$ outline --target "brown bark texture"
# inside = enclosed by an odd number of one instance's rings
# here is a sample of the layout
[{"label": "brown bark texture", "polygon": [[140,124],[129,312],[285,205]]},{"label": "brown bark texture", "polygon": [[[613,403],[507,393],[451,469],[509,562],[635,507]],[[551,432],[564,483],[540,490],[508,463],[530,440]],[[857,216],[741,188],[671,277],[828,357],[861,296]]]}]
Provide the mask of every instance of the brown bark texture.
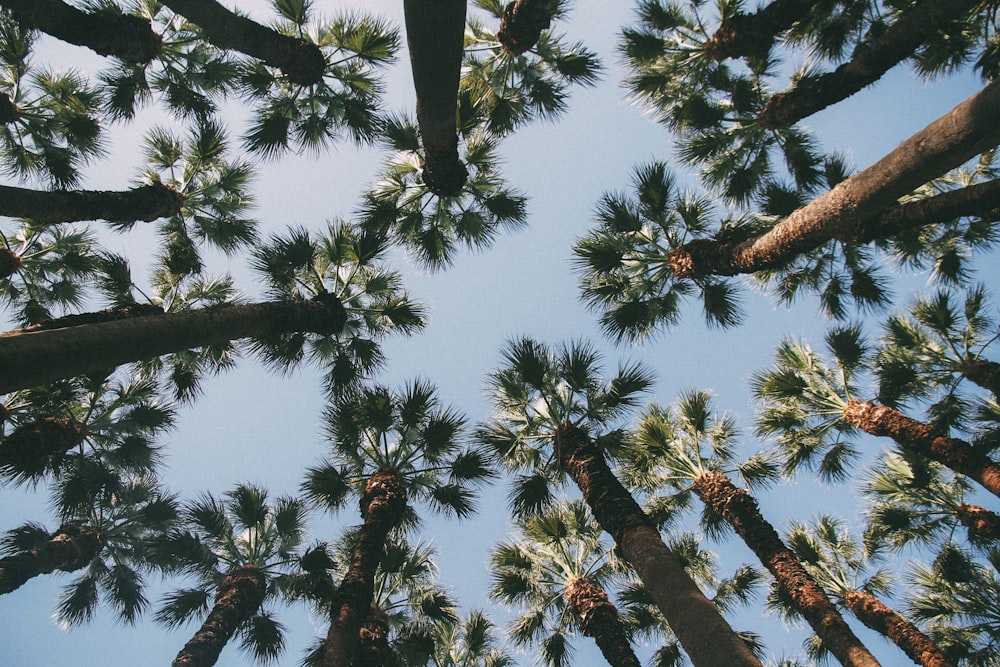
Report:
[{"label": "brown bark texture", "polygon": [[970,539],[988,540],[995,541],[1000,540],[1000,516],[993,512],[980,506],[962,503],[957,507],[956,517],[962,525],[968,529]]},{"label": "brown bark texture", "polygon": [[557,429],[555,447],[559,466],[576,482],[599,524],[611,535],[624,558],[633,566],[695,667],[732,666],[761,666],[760,662],[696,585],[667,546],[650,520],[635,500],[614,475],[586,432],[574,425],[566,422]]},{"label": "brown bark texture", "polygon": [[255,614],[263,602],[267,587],[264,575],[256,566],[244,565],[226,576],[218,587],[213,608],[200,628],[182,649],[172,663],[172,667],[209,667],[215,664],[221,652],[238,628]]},{"label": "brown bark texture", "polygon": [[565,589],[565,598],[583,634],[593,638],[611,667],[641,667],[641,663],[636,656],[626,635],[617,609],[601,586],[587,577],[580,577],[569,582]]},{"label": "brown bark texture", "polygon": [[9,186],[0,186],[0,215],[9,217],[24,218],[40,223],[58,223],[97,220],[120,222],[151,221],[179,214],[186,197],[168,186],[157,184],[142,186],[128,191],[96,191],[74,190],[41,191]]},{"label": "brown bark texture", "polygon": [[723,22],[704,46],[707,57],[720,61],[730,58],[747,57],[752,58],[766,56],[778,35],[782,33],[807,14],[814,4],[813,0],[775,0],[763,8],[753,14],[738,13]]},{"label": "brown bark texture", "polygon": [[367,617],[361,627],[359,634],[359,644],[356,654],[352,663],[352,667],[382,667],[387,664],[391,651],[389,644],[389,628],[388,617],[382,610],[371,608]]},{"label": "brown bark texture", "polygon": [[1000,398],[1000,363],[984,359],[976,359],[966,358],[961,361],[959,369],[963,376],[983,388],[994,394],[994,396]]},{"label": "brown bark texture", "polygon": [[41,471],[54,458],[60,457],[82,442],[87,434],[83,424],[74,420],[66,420],[53,417],[46,417],[34,421],[22,424],[16,428],[0,442],[0,470],[9,471],[15,474],[20,471]]},{"label": "brown bark texture", "polygon": [[87,566],[100,552],[104,544],[104,536],[97,528],[84,525],[64,524],[48,540],[39,544],[27,552],[16,554],[0,559],[0,594],[10,593],[34,577],[56,571],[72,572]]},{"label": "brown bark texture", "polygon": [[755,499],[743,489],[736,487],[725,474],[713,471],[705,471],[694,480],[693,489],[702,501],[714,512],[725,519],[771,573],[793,602],[796,608],[822,640],[825,647],[846,667],[874,667],[880,664],[854,634],[823,590],[808,573],[783,542],[775,529],[760,513]]},{"label": "brown bark texture", "polygon": [[109,370],[126,363],[145,360],[171,353],[245,338],[269,336],[289,332],[308,332],[327,335],[341,332],[346,321],[346,314],[342,304],[333,295],[326,295],[322,300],[273,302],[198,309],[185,312],[150,315],[43,331],[17,331],[0,334],[0,394],[45,384],[60,379]]},{"label": "brown bark texture", "polygon": [[834,188],[795,211],[766,232],[737,243],[721,242],[708,239],[695,239],[669,252],[667,259],[676,278],[693,278],[711,275],[735,275],[775,268],[834,239],[850,238],[858,225],[879,215],[894,204],[901,197],[972,158],[1000,144],[1000,125],[995,119],[1000,116],[1000,81],[993,81],[978,93],[912,136],[875,164],[843,181]]},{"label": "brown bark texture", "polygon": [[924,667],[956,667],[955,663],[949,659],[937,645],[914,625],[872,595],[859,591],[851,591],[844,598],[845,605],[864,625],[888,638],[900,648],[913,662]]},{"label": "brown bark texture", "polygon": [[496,35],[504,52],[514,56],[519,56],[533,48],[537,43],[543,31],[549,28],[554,14],[552,10],[553,4],[552,0],[514,0],[506,5]]},{"label": "brown bark texture", "polygon": [[928,425],[911,418],[892,408],[850,399],[843,411],[845,422],[872,435],[890,438],[903,448],[912,450],[978,482],[989,491],[1000,497],[1000,465],[964,441],[946,436]]},{"label": "brown bark texture", "polygon": [[857,49],[851,60],[839,66],[833,71],[814,78],[803,79],[794,88],[774,95],[758,116],[759,124],[766,129],[785,128],[829,106],[845,99],[878,80],[890,69],[909,56],[947,20],[966,13],[979,4],[981,0],[924,0],[902,15],[879,35]]}]

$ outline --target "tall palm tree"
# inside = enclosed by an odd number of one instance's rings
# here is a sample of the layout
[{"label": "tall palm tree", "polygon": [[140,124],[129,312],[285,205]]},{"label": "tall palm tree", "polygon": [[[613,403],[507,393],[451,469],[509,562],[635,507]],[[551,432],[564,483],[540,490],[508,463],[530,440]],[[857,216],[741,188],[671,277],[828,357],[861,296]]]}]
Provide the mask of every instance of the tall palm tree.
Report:
[{"label": "tall palm tree", "polygon": [[495,635],[496,627],[482,611],[474,610],[458,622],[435,624],[433,636],[433,654],[429,661],[421,660],[413,663],[414,667],[427,664],[436,667],[513,667],[516,663],[514,657],[500,643]]},{"label": "tall palm tree", "polygon": [[567,476],[577,484],[600,526],[612,536],[622,555],[636,570],[695,665],[721,664],[760,665],[756,658],[690,578],[663,541],[652,522],[611,471],[605,457],[620,451],[625,437],[616,423],[634,406],[653,380],[647,371],[639,365],[623,366],[610,381],[600,378],[600,355],[587,343],[573,343],[554,350],[529,338],[510,341],[503,352],[504,365],[488,377],[493,398],[494,418],[477,430],[477,439],[494,451],[504,466],[517,475],[510,501],[515,513],[524,514],[542,509],[553,500],[552,485],[561,485]]}]

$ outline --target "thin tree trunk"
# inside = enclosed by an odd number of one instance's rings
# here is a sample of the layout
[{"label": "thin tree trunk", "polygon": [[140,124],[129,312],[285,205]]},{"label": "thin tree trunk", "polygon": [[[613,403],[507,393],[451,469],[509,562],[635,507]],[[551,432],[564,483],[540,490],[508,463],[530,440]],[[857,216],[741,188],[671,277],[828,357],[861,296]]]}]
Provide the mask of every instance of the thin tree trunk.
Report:
[{"label": "thin tree trunk", "polygon": [[389,631],[388,616],[381,610],[374,608],[370,608],[369,613],[362,626],[359,633],[359,643],[357,652],[352,663],[352,667],[382,667],[386,665],[391,652],[389,644]]},{"label": "thin tree trunk", "polygon": [[215,664],[221,652],[240,626],[255,614],[263,602],[266,592],[266,582],[264,576],[256,566],[244,565],[225,577],[218,588],[213,608],[200,628],[182,649],[172,663],[172,667],[209,667]]},{"label": "thin tree trunk", "polygon": [[505,7],[499,27],[496,34],[497,38],[505,52],[511,55],[518,56],[528,51],[536,45],[540,37],[541,32],[549,28],[554,14],[552,10],[554,4],[552,0],[514,0]]},{"label": "thin tree trunk", "polygon": [[892,408],[854,400],[849,400],[842,414],[847,423],[872,435],[891,438],[900,446],[934,460],[978,482],[989,491],[1000,497],[1000,465],[964,441],[945,436],[928,425],[911,418]]},{"label": "thin tree trunk", "polygon": [[0,594],[9,593],[17,589],[31,578],[56,571],[72,572],[87,566],[100,552],[104,545],[104,536],[98,529],[85,525],[64,524],[49,539],[26,552],[17,554],[0,559]]},{"label": "thin tree trunk", "polygon": [[17,19],[63,41],[88,48],[103,56],[113,56],[129,62],[143,64],[149,62],[159,55],[162,49],[162,39],[152,28],[149,22],[141,18],[111,11],[85,12],[60,0],[0,0],[0,5],[9,9]]},{"label": "thin tree trunk", "polygon": [[760,662],[696,585],[667,546],[646,514],[613,474],[600,452],[583,430],[567,422],[556,431],[556,456],[560,466],[578,485],[599,524],[612,536],[623,556],[634,568],[691,660],[696,667],[733,666],[761,666]]},{"label": "thin tree trunk", "polygon": [[601,586],[589,578],[582,577],[574,580],[567,585],[565,591],[565,598],[583,634],[593,638],[611,667],[641,667],[641,663],[636,656],[626,635],[617,609]]},{"label": "thin tree trunk", "polygon": [[314,85],[322,80],[326,67],[325,57],[317,45],[300,38],[287,36],[227,9],[214,0],[161,0],[161,3],[200,27],[212,44],[222,49],[236,50],[280,69],[290,82],[304,86]]},{"label": "thin tree trunk", "polygon": [[40,474],[46,469],[53,458],[61,457],[84,440],[86,433],[84,425],[74,420],[67,420],[50,417],[46,417],[20,425],[0,442],[0,469],[6,473],[15,476],[26,474],[32,476]]},{"label": "thin tree trunk", "polygon": [[936,644],[913,624],[905,619],[872,595],[859,591],[851,591],[844,598],[844,602],[848,609],[866,626],[888,638],[894,643],[915,663],[924,667],[956,667],[956,663],[950,660]]},{"label": "thin tree trunk", "polygon": [[738,275],[777,267],[834,239],[850,237],[860,224],[881,214],[903,196],[979,154],[1000,144],[1000,124],[995,121],[1000,115],[1000,81],[993,81],[978,93],[907,140],[875,164],[838,184],[835,188],[795,211],[765,233],[734,244],[698,238],[669,252],[668,261],[676,278],[691,278],[710,275]]},{"label": "thin tree trunk", "polygon": [[40,191],[0,185],[0,215],[28,219],[38,223],[50,224],[79,221],[100,220],[123,222],[150,221],[175,215],[180,212],[186,197],[177,191],[165,185],[157,184],[143,186],[126,191],[95,191],[75,190]]},{"label": "thin tree trunk", "polygon": [[404,0],[404,15],[416,100],[416,113],[424,151],[423,179],[430,191],[442,197],[457,196],[467,180],[468,173],[458,154],[457,115],[457,101],[464,45],[466,0]]},{"label": "thin tree trunk", "polygon": [[704,46],[707,57],[720,61],[730,58],[746,57],[753,58],[766,56],[772,47],[777,36],[789,28],[796,22],[806,16],[815,3],[811,0],[776,0],[753,14],[738,13],[723,22]]},{"label": "thin tree trunk", "polygon": [[983,359],[972,359],[969,358],[961,360],[959,369],[963,376],[970,380],[979,386],[993,393],[995,397],[1000,398],[1000,363]]},{"label": "thin tree trunk", "polygon": [[273,302],[198,309],[186,312],[151,315],[44,331],[17,331],[0,334],[0,394],[45,384],[59,379],[112,369],[122,364],[145,360],[171,353],[251,337],[264,337],[288,332],[339,333],[347,320],[342,303],[331,295],[326,295],[322,300]]},{"label": "thin tree trunk", "polygon": [[970,540],[981,539],[992,541],[1000,541],[1000,516],[993,512],[980,506],[962,503],[957,507],[956,517],[960,523],[968,529]]},{"label": "thin tree trunk", "polygon": [[875,667],[880,664],[854,634],[825,593],[781,540],[777,532],[760,514],[755,499],[744,490],[735,486],[726,475],[713,471],[704,471],[694,480],[693,489],[702,501],[714,512],[725,519],[771,573],[805,619],[822,640],[824,646],[846,667]]},{"label": "thin tree trunk", "polygon": [[774,95],[758,116],[759,124],[766,129],[784,128],[852,95],[881,78],[887,71],[909,56],[945,23],[957,15],[963,15],[979,4],[981,0],[924,0],[905,13],[869,43],[858,48],[851,59],[830,72],[814,78],[804,78],[791,89]]},{"label": "thin tree trunk", "polygon": [[374,594],[374,576],[383,556],[387,536],[401,521],[407,505],[407,493],[404,479],[396,471],[387,470],[376,473],[368,480],[361,503],[361,510],[364,521],[352,551],[350,566],[341,581],[332,609],[330,626],[316,667],[350,667],[358,649],[361,629],[369,614]]}]

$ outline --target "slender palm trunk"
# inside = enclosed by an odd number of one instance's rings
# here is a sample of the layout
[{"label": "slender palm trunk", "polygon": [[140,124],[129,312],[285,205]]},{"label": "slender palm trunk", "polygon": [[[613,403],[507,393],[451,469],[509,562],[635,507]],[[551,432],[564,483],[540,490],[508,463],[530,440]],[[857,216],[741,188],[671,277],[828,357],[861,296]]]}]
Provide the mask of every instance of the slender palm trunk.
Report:
[{"label": "slender palm trunk", "polygon": [[342,303],[329,294],[323,300],[273,302],[198,309],[185,312],[150,315],[43,331],[18,331],[0,334],[0,394],[92,372],[106,371],[126,363],[145,360],[166,354],[245,338],[269,336],[288,332],[339,333],[347,319]]},{"label": "slender palm trunk", "polygon": [[958,521],[968,529],[970,539],[978,540],[1000,541],[1000,516],[993,512],[980,506],[962,503],[957,507],[956,514]]},{"label": "slender palm trunk", "polygon": [[352,551],[351,562],[341,581],[332,609],[330,626],[316,667],[350,667],[358,650],[362,626],[368,617],[374,594],[374,580],[377,568],[384,554],[386,540],[390,532],[400,524],[407,505],[407,493],[404,479],[394,470],[376,472],[368,481],[361,503],[361,511],[364,521]]},{"label": "slender palm trunk", "polygon": [[287,36],[227,9],[214,0],[161,0],[162,4],[191,21],[202,29],[210,42],[219,48],[237,50],[281,69],[291,83],[306,86],[317,84],[322,80],[326,67],[325,57],[317,45],[300,38]]},{"label": "slender palm trunk", "polygon": [[35,222],[49,224],[80,221],[99,220],[123,222],[150,221],[175,215],[180,212],[186,197],[168,186],[157,184],[143,186],[127,191],[41,191],[9,186],[0,186],[0,215],[30,219]]},{"label": "slender palm trunk", "polygon": [[77,421],[47,417],[20,425],[0,442],[0,471],[15,476],[41,474],[48,466],[52,460],[61,457],[84,440],[86,433],[84,425]]},{"label": "slender palm trunk", "polygon": [[825,647],[846,667],[876,667],[880,664],[854,634],[825,593],[785,545],[775,529],[760,514],[755,499],[744,490],[736,487],[726,475],[713,471],[705,471],[694,480],[693,489],[702,501],[714,512],[725,519],[771,573],[793,602],[798,610],[822,640]]},{"label": "slender palm trunk", "polygon": [[21,21],[66,42],[86,47],[103,56],[114,56],[126,61],[140,64],[147,63],[159,55],[162,49],[162,39],[152,28],[149,22],[136,16],[125,15],[110,11],[85,12],[61,0],[0,0],[0,6],[6,7]]},{"label": "slender palm trunk", "polygon": [[357,652],[352,663],[352,667],[382,667],[386,665],[391,652],[389,644],[389,629],[388,616],[380,609],[370,608],[369,613],[362,626],[359,635],[359,643]]},{"label": "slender palm trunk", "polygon": [[696,667],[733,666],[761,666],[760,662],[691,579],[636,501],[613,474],[600,452],[583,430],[566,422],[556,431],[556,455],[560,466],[578,485],[599,524],[612,536],[625,559],[631,564]]},{"label": "slender palm trunk", "polygon": [[572,580],[566,587],[565,596],[568,605],[575,617],[583,634],[593,638],[611,667],[641,667],[641,663],[636,656],[626,635],[617,609],[601,586],[586,576]]},{"label": "slender palm trunk", "polygon": [[496,34],[497,38],[505,52],[511,55],[518,56],[532,49],[537,43],[542,32],[550,27],[553,16],[551,0],[513,0],[505,7],[499,27]]},{"label": "slender palm trunk", "polygon": [[838,184],[835,188],[795,211],[768,231],[740,242],[724,242],[707,239],[695,239],[671,251],[667,259],[676,278],[691,278],[710,275],[737,275],[777,267],[834,239],[850,239],[856,232],[858,225],[876,217],[895,204],[898,198],[980,154],[1000,144],[1000,124],[995,121],[1000,115],[1000,80],[987,85],[984,89],[914,135],[873,165]]},{"label": "slender palm trunk", "polygon": [[98,529],[85,525],[66,524],[62,526],[46,541],[25,552],[0,559],[0,594],[9,593],[17,589],[31,578],[56,571],[72,572],[87,566],[100,552],[104,545],[104,536]]},{"label": "slender palm trunk", "polygon": [[978,385],[992,392],[995,397],[1000,398],[1000,363],[984,359],[974,359],[966,358],[961,361],[959,369],[963,376]]},{"label": "slender palm trunk", "polygon": [[934,460],[978,482],[989,491],[1000,497],[1000,465],[964,441],[945,436],[928,425],[913,419],[892,408],[871,403],[851,400],[844,409],[843,416],[847,423],[872,435],[891,438],[900,446]]},{"label": "slender palm trunk", "polygon": [[266,582],[263,574],[256,566],[244,565],[226,576],[218,587],[214,606],[201,627],[182,649],[172,663],[172,667],[209,667],[215,664],[221,652],[238,628],[255,614],[263,602],[266,592]]},{"label": "slender palm trunk", "polygon": [[707,57],[720,61],[730,58],[747,57],[753,58],[766,56],[772,47],[777,36],[789,28],[797,21],[806,16],[814,4],[813,0],[775,0],[765,7],[752,14],[738,13],[723,22],[704,46]]},{"label": "slender palm trunk", "polygon": [[844,598],[844,605],[866,626],[888,638],[894,643],[915,663],[924,667],[956,667],[955,663],[947,657],[939,647],[913,624],[870,594],[859,591],[851,591]]}]

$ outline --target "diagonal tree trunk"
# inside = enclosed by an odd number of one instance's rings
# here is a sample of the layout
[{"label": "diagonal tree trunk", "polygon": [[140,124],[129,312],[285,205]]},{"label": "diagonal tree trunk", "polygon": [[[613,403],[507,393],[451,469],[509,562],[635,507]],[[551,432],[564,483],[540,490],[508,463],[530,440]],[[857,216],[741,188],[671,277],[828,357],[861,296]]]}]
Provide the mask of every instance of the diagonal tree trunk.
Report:
[{"label": "diagonal tree trunk", "polygon": [[556,431],[556,457],[560,466],[578,485],[599,524],[612,536],[623,556],[634,568],[691,660],[696,667],[731,666],[761,666],[760,662],[696,585],[664,542],[648,517],[611,471],[602,455],[583,430],[567,422]]},{"label": "diagonal tree trunk", "polygon": [[161,184],[143,186],[126,191],[97,191],[75,190],[40,191],[0,185],[0,215],[28,219],[38,223],[50,224],[94,220],[105,220],[116,222],[150,221],[175,215],[180,212],[186,197],[172,188]]},{"label": "diagonal tree trunk", "polygon": [[1000,516],[993,512],[980,506],[961,503],[956,510],[956,517],[960,523],[968,529],[970,539],[982,539],[994,541],[1000,541]]},{"label": "diagonal tree trunk", "polygon": [[551,0],[512,0],[505,8],[496,36],[502,47],[503,51],[511,55],[518,56],[532,49],[537,43],[542,32],[550,27],[551,21],[554,15],[555,2]]},{"label": "diagonal tree trunk", "polygon": [[82,442],[87,434],[83,424],[74,420],[65,420],[52,417],[46,417],[41,419],[20,425],[0,442],[0,470],[13,475],[41,473],[54,457],[60,457]]},{"label": "diagonal tree trunk", "polygon": [[347,320],[343,305],[330,294],[323,298],[304,301],[281,301],[198,309],[185,312],[147,315],[119,320],[41,331],[17,331],[0,334],[0,394],[45,384],[60,379],[111,369],[126,363],[145,360],[171,353],[245,338],[262,337],[291,332],[309,332],[329,335],[340,332]]},{"label": "diagonal tree trunk", "polygon": [[264,575],[256,566],[244,565],[226,576],[218,587],[213,608],[200,628],[182,649],[172,663],[172,667],[209,667],[215,664],[221,652],[240,626],[255,614],[263,602],[266,594],[266,583]]},{"label": "diagonal tree trunk", "polygon": [[915,663],[924,667],[956,667],[956,663],[949,659],[939,647],[913,624],[905,619],[892,609],[870,594],[859,591],[851,591],[844,598],[844,604],[864,625],[888,638],[894,643]]},{"label": "diagonal tree trunk", "polygon": [[281,70],[292,83],[304,86],[314,85],[322,80],[326,67],[325,57],[317,45],[300,38],[287,36],[227,9],[215,0],[161,0],[161,3],[200,27],[204,32],[209,42],[222,49],[235,50],[258,59]]},{"label": "diagonal tree trunk", "polygon": [[752,14],[738,13],[723,22],[704,46],[707,57],[719,61],[731,58],[746,57],[751,58],[764,57],[771,49],[777,36],[789,28],[796,22],[806,16],[815,3],[811,0],[775,0],[765,7]]},{"label": "diagonal tree trunk", "polygon": [[959,369],[963,376],[970,380],[979,386],[993,393],[994,396],[1000,398],[1000,363],[984,359],[976,359],[966,358],[961,361]]},{"label": "diagonal tree trunk", "polygon": [[891,438],[900,446],[934,460],[978,482],[989,491],[1000,497],[1000,465],[964,441],[946,436],[928,425],[911,418],[892,408],[850,399],[843,411],[844,420],[852,426],[875,436]]},{"label": "diagonal tree trunk", "polygon": [[148,63],[159,55],[162,49],[162,39],[152,28],[149,22],[141,18],[111,11],[85,12],[61,0],[0,0],[0,5],[10,10],[17,19],[63,41],[88,48],[103,56],[114,56],[126,61],[141,64]]},{"label": "diagonal tree trunk", "polygon": [[584,635],[594,638],[604,657],[612,667],[641,667],[641,663],[636,656],[626,635],[617,609],[601,586],[586,576],[572,580],[566,587],[565,592],[566,601]]},{"label": "diagonal tree trunk", "polygon": [[9,593],[17,589],[31,578],[56,571],[72,572],[87,566],[100,552],[104,545],[104,535],[96,528],[85,525],[64,524],[49,539],[26,552],[16,554],[0,559],[0,594]]},{"label": "diagonal tree trunk", "polygon": [[744,490],[736,487],[725,474],[714,471],[704,471],[694,480],[693,489],[702,501],[714,512],[725,519],[771,573],[805,619],[822,640],[825,647],[846,667],[876,667],[880,664],[854,634],[825,593],[785,545],[775,529],[760,514],[755,499]]}]

